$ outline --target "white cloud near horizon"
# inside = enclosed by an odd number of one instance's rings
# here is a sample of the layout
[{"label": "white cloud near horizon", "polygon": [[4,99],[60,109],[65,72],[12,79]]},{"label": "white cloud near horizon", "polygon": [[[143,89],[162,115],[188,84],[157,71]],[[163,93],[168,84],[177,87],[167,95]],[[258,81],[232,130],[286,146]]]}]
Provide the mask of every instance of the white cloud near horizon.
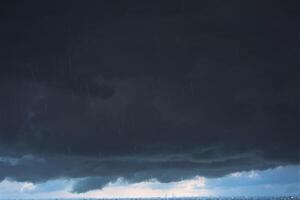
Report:
[{"label": "white cloud near horizon", "polygon": [[210,179],[202,177],[196,177],[192,179],[175,182],[165,183],[161,183],[154,179],[148,181],[137,183],[129,183],[120,178],[115,183],[110,183],[101,190],[96,190],[78,194],[69,192],[72,190],[72,186],[76,181],[76,179],[64,179],[54,180],[36,184],[28,182],[18,182],[6,179],[0,182],[0,199],[3,198],[119,198],[126,197],[130,198],[161,197],[188,197],[214,196],[245,195],[291,195],[296,194],[300,195],[300,181],[300,166],[287,166],[261,171],[237,172],[220,178]]}]

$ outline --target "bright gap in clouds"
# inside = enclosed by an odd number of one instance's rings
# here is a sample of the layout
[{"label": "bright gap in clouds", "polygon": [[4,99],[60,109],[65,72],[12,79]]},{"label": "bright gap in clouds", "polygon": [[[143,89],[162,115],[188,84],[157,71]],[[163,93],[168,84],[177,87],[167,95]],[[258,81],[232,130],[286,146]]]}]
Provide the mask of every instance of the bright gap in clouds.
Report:
[{"label": "bright gap in clouds", "polygon": [[109,184],[108,186],[104,188],[100,191],[93,191],[85,193],[80,195],[80,197],[105,197],[109,198],[114,197],[112,198],[119,197],[128,197],[132,198],[137,197],[141,198],[146,197],[175,197],[194,196],[192,197],[201,196],[211,196],[212,194],[205,186],[205,178],[201,177],[195,177],[194,179],[177,182],[167,183],[160,183],[155,180],[151,180],[144,182],[132,184],[129,184],[120,179],[117,182]]},{"label": "bright gap in clouds", "polygon": [[177,197],[216,196],[239,196],[243,195],[256,196],[273,196],[296,195],[300,195],[300,166],[288,166],[286,167],[279,167],[272,169],[261,171],[238,172],[230,174],[224,177],[219,178],[209,179],[202,177],[196,177],[192,179],[168,183],[160,183],[154,179],[149,181],[131,184],[120,178],[115,182],[109,184],[101,190],[96,190],[79,194],[71,193],[72,186],[76,181],[76,179],[62,179],[49,181],[44,183],[36,184],[28,182],[17,182],[10,180],[5,180],[0,183],[0,197],[3,198],[110,198],[133,197]]},{"label": "bright gap in clouds", "polygon": [[[6,180],[3,181],[0,185],[0,195],[9,198],[53,198],[100,198],[114,198],[131,197],[129,198],[138,197],[142,198],[145,197],[171,197],[194,196],[192,197],[201,196],[211,196],[212,194],[205,186],[206,179],[202,177],[195,177],[194,179],[188,180],[184,180],[179,182],[165,183],[161,183],[155,180],[151,180],[143,182],[138,183],[130,184],[126,182],[122,179],[118,179],[118,181],[109,184],[101,190],[96,190],[79,194],[70,193],[71,187],[75,180],[58,180],[55,182],[62,186],[62,188],[55,188],[58,190],[54,190],[50,186],[55,184],[50,182],[53,181],[48,181],[47,183],[35,185],[31,183],[22,183]],[[10,194],[10,195],[3,194],[5,193]],[[26,190],[23,188],[27,188]]]}]

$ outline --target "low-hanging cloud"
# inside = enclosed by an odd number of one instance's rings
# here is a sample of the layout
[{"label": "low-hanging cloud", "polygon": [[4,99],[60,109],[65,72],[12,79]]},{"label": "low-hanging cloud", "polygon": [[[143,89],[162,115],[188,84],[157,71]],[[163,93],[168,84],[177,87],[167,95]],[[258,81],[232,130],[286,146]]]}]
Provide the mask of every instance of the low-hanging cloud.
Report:
[{"label": "low-hanging cloud", "polygon": [[[105,19],[88,5],[89,15],[79,19],[74,15],[77,7],[56,11],[63,14],[70,25],[69,30],[49,35],[39,28],[48,20],[49,30],[61,30],[57,26],[65,26],[45,11],[45,18],[34,19],[30,16],[24,21],[12,18],[8,13],[7,21],[16,23],[15,27],[4,25],[7,30],[18,30],[28,36],[28,40],[12,43],[11,55],[1,60],[0,78],[0,180],[8,178],[20,181],[42,182],[59,178],[77,179],[72,192],[83,192],[103,187],[121,177],[131,183],[154,179],[163,182],[179,181],[196,176],[218,177],[238,171],[267,169],[281,165],[299,164],[299,94],[297,49],[293,44],[295,19],[269,12],[282,20],[277,22],[282,26],[272,24],[267,16],[251,3],[246,7],[237,2],[224,5],[226,9],[216,9],[214,2],[201,5],[188,4],[177,17],[177,3],[166,6],[153,4],[149,5],[157,13],[170,13],[162,16],[154,15],[151,10],[136,12],[144,6],[119,5],[128,12],[104,12]],[[37,26],[24,30],[19,27],[36,19]],[[283,27],[285,35],[269,29],[269,25],[274,28]],[[0,36],[14,42],[13,36],[5,32]],[[251,19],[240,11],[253,10]],[[27,43],[38,36],[45,37],[39,42]],[[112,7],[109,3],[100,6],[96,3],[95,8]],[[274,3],[273,7],[282,11],[280,3]],[[32,47],[31,51],[20,51],[24,46]],[[142,25],[146,30],[140,30],[137,25]],[[260,30],[252,32],[258,25]],[[212,12],[207,14],[206,6]],[[85,28],[87,22],[91,27]],[[263,19],[257,22],[256,17]]]}]

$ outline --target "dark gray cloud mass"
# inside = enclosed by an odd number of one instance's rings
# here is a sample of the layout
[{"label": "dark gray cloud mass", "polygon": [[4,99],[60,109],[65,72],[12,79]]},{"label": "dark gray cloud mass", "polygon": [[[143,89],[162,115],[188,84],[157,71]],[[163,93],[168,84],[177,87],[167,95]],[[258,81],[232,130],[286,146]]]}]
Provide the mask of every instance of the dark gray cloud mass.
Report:
[{"label": "dark gray cloud mass", "polygon": [[255,169],[265,169],[277,166],[300,163],[299,108],[299,2],[295,1],[111,1],[25,1],[1,2],[1,13],[0,106],[0,179],[9,178],[20,181],[41,182],[62,177],[78,179],[73,188],[73,192],[83,192],[102,187],[121,177],[130,182],[137,182],[155,178],[162,182],[181,180],[199,175],[209,177],[220,177],[232,172]]}]

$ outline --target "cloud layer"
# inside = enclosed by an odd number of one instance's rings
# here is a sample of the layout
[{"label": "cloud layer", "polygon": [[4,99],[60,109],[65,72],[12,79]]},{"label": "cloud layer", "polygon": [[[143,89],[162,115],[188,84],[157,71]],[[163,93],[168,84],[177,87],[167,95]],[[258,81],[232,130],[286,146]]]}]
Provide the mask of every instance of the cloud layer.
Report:
[{"label": "cloud layer", "polygon": [[[8,47],[1,60],[0,111],[0,179],[10,178],[20,181],[40,182],[60,178],[79,178],[72,191],[81,192],[102,187],[120,177],[134,183],[155,178],[161,182],[179,181],[197,176],[218,177],[238,171],[269,168],[281,165],[299,164],[299,75],[297,54],[300,50],[295,42],[297,15],[293,3],[273,2],[272,7],[263,3],[256,4],[251,1],[245,6],[237,2],[197,2],[183,3],[179,1],[159,4],[155,3],[143,4],[131,1],[127,3],[101,3],[92,1],[90,5],[83,6],[77,1],[70,7],[65,2],[58,5],[49,1],[46,5],[35,4],[36,10],[30,15],[22,7],[30,7],[30,2],[25,5],[6,3],[3,21],[5,31],[0,33]],[[17,41],[17,31],[23,36]]]}]

